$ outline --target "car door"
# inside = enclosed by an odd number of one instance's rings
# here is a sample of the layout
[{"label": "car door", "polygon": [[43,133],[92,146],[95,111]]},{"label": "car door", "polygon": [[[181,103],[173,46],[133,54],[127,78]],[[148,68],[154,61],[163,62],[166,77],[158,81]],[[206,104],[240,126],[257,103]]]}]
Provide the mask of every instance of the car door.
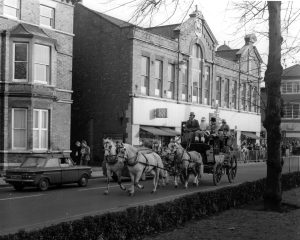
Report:
[{"label": "car door", "polygon": [[50,181],[51,184],[61,184],[62,178],[62,173],[58,158],[49,158],[46,163],[44,167],[45,170],[43,175],[47,177]]},{"label": "car door", "polygon": [[62,179],[63,183],[68,183],[77,182],[78,180],[78,171],[76,167],[70,159],[66,158],[60,158],[60,164],[62,172]]}]

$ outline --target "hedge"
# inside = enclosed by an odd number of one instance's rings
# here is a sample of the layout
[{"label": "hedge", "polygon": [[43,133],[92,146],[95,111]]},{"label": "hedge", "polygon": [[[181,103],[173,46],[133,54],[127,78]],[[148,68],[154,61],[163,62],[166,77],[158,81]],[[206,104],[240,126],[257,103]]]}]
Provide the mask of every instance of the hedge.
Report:
[{"label": "hedge", "polygon": [[[197,220],[215,214],[233,207],[236,207],[258,199],[262,197],[265,189],[265,179],[261,179],[253,182],[249,182],[212,191],[204,192],[200,192],[178,198],[174,200],[150,206],[142,206],[132,207],[120,212],[114,212],[96,216],[88,217],[78,220],[62,223],[41,229],[28,232],[22,231],[4,236],[0,236],[0,240],[59,240],[71,239],[90,240],[104,240],[141,239],[147,235],[169,230],[182,226],[187,222],[193,220]],[[282,189],[285,190],[300,186],[300,173],[296,172],[282,175]]]}]

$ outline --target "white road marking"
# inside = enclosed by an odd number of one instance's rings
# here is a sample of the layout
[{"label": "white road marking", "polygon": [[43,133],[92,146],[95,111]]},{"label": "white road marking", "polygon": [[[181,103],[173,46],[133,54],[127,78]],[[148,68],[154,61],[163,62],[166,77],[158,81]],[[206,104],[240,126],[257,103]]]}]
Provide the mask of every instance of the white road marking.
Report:
[{"label": "white road marking", "polygon": [[[89,188],[77,190],[80,191],[85,191],[94,190],[101,189],[105,189],[108,187],[104,186],[103,187],[99,187]],[[119,185],[110,185],[109,188],[112,188],[119,187]],[[131,186],[129,185],[122,185],[125,186]]]},{"label": "white road marking", "polygon": [[0,201],[13,200],[26,198],[35,197],[39,197],[44,195],[46,194],[38,194],[34,195],[23,196],[17,197],[13,197],[0,199]]}]

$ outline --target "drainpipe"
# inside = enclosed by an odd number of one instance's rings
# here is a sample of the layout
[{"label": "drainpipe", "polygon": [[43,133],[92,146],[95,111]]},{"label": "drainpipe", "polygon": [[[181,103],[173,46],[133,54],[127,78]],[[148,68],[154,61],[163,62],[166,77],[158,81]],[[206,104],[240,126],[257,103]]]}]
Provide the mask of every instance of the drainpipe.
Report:
[{"label": "drainpipe", "polygon": [[180,33],[179,31],[178,38],[178,43],[177,58],[177,102],[178,102],[180,98],[179,97],[179,88],[180,90],[179,86],[180,80],[179,82],[180,67],[179,68],[180,64],[179,66],[180,56]]},{"label": "drainpipe", "polygon": [[239,87],[238,94],[238,111],[240,111],[240,100],[241,92],[240,94],[241,86],[241,60],[239,57],[239,71],[238,86]]}]

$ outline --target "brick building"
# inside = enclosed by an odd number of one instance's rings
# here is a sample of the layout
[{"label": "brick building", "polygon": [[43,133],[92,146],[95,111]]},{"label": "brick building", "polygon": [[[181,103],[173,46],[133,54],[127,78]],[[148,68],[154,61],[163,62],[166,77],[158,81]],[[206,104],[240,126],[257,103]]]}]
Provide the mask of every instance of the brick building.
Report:
[{"label": "brick building", "polygon": [[72,73],[73,29],[73,21],[74,5],[60,0],[0,0],[0,48],[1,54],[0,67],[0,169],[18,165],[26,156],[34,154],[56,154],[69,153],[70,145],[70,124],[72,84],[71,85]]},{"label": "brick building", "polygon": [[300,65],[296,64],[283,70],[281,82],[281,90],[282,98],[284,102],[284,110],[283,108],[284,115],[281,121],[281,129],[285,132],[284,136],[291,140],[296,140],[300,141]]},{"label": "brick building", "polygon": [[225,45],[220,46],[216,51],[218,43],[201,12],[197,10],[191,14],[189,19],[181,24],[170,25],[145,29],[92,10],[80,4],[75,7],[74,20],[74,66],[73,77],[74,103],[72,107],[72,142],[83,138],[87,139],[95,160],[102,157],[102,138],[108,136],[125,141],[134,145],[139,145],[142,138],[156,138],[163,142],[174,136],[180,134],[182,121],[186,120],[191,112],[195,112],[196,118],[200,121],[201,117],[206,117],[207,121],[212,115],[217,114],[219,118],[225,118],[232,129],[237,131],[238,145],[243,136],[256,139],[260,131],[260,119],[258,91],[259,87],[261,58],[254,44],[256,40],[255,36],[250,34],[245,37],[245,45],[238,49],[232,49]]}]

